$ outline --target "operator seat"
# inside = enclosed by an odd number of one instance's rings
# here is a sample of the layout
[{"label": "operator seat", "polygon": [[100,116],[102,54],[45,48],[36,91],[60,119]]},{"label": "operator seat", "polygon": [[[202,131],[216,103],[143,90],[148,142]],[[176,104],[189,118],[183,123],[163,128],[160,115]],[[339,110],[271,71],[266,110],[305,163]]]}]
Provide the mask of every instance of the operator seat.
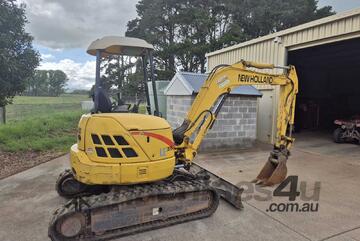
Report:
[{"label": "operator seat", "polygon": [[106,91],[100,87],[96,89],[95,94],[95,100],[94,98],[95,107],[94,111],[95,113],[99,112],[104,113],[130,113],[128,112],[138,113],[138,107],[140,103],[136,104],[134,106],[131,110],[129,109],[130,105],[122,102],[117,105],[113,105],[107,91]]},{"label": "operator seat", "polygon": [[109,113],[112,111],[112,104],[110,99],[106,91],[100,87],[95,89],[94,100],[95,109],[94,112]]}]

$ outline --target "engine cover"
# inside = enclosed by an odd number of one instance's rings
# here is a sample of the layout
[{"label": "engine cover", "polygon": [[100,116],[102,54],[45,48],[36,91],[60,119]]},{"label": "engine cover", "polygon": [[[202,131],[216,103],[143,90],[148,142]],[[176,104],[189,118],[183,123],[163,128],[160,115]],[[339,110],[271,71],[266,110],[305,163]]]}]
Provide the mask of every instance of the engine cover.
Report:
[{"label": "engine cover", "polygon": [[149,182],[163,179],[171,175],[175,165],[174,146],[171,128],[168,122],[162,118],[149,115],[126,113],[111,113],[107,114],[101,114],[85,115],[80,119],[79,128],[78,143],[71,148],[71,162],[75,178],[79,181],[88,184],[124,184]]}]

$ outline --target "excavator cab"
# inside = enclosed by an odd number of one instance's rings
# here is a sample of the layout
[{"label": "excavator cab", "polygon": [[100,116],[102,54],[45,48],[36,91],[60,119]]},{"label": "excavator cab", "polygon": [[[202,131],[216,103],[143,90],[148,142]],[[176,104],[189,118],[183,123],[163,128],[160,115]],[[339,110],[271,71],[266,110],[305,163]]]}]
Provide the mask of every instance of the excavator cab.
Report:
[{"label": "excavator cab", "polygon": [[[153,50],[153,46],[144,40],[136,38],[113,36],[106,36],[92,42],[87,49],[87,53],[96,57],[96,70],[95,87],[93,96],[94,106],[93,113],[138,113],[139,107],[141,101],[139,100],[135,103],[131,104],[125,103],[121,98],[121,94],[117,93],[117,102],[112,102],[108,92],[104,88],[101,76],[101,68],[100,68],[102,59],[111,56],[123,56],[140,57],[143,65],[143,82],[145,89],[146,105],[147,112],[156,116],[160,115],[155,85],[154,73]],[[151,113],[149,92],[147,84],[149,77],[153,87],[154,111],[155,112]]]}]

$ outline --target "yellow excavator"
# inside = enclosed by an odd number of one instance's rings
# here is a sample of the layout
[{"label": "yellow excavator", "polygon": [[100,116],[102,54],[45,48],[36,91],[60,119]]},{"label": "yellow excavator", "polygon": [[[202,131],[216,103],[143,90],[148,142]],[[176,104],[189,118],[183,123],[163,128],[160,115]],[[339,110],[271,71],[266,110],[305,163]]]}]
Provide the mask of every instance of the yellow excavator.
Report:
[{"label": "yellow excavator", "polygon": [[[102,240],[131,234],[210,216],[216,210],[220,196],[237,208],[242,208],[241,197],[242,189],[231,184],[192,162],[196,156],[200,145],[207,132],[211,129],[227,97],[234,88],[244,85],[265,85],[280,86],[280,95],[277,118],[277,129],[275,145],[265,165],[254,181],[266,185],[277,184],[284,180],[287,174],[286,162],[289,155],[289,150],[294,140],[291,135],[294,122],[295,101],[298,90],[298,80],[294,66],[275,66],[271,64],[261,64],[242,60],[232,65],[219,65],[212,70],[202,86],[181,126],[173,130],[165,119],[153,115],[133,113],[129,111],[120,111],[111,101],[101,86],[100,71],[100,59],[109,55],[128,55],[141,56],[144,64],[144,81],[147,82],[147,60],[150,60],[151,79],[153,80],[152,46],[143,40],[120,37],[104,37],[93,42],[86,52],[97,56],[96,78],[94,102],[95,108],[92,113],[81,116],[79,124],[77,144],[72,146],[70,152],[71,170],[67,170],[60,174],[56,187],[59,195],[70,199],[66,204],[55,211],[49,226],[49,237],[53,240]],[[258,69],[282,69],[282,74],[270,74]],[[147,92],[148,105],[150,103]],[[155,115],[159,113],[157,108]]]}]

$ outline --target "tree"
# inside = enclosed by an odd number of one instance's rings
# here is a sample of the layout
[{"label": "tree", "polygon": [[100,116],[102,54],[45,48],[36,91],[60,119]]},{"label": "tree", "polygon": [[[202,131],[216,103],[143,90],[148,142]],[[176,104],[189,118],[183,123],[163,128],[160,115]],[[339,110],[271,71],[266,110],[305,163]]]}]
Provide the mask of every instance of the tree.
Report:
[{"label": "tree", "polygon": [[181,6],[177,12],[177,21],[176,21],[178,28],[176,36],[177,38],[176,44],[179,51],[175,53],[176,57],[179,61],[181,70],[195,72],[205,72],[206,59],[205,54],[223,46],[222,42],[226,39],[229,41],[227,34],[229,24],[231,21],[231,9],[226,5],[229,3],[213,0],[203,0],[185,1],[185,0],[181,2]]},{"label": "tree", "polygon": [[10,103],[15,95],[21,93],[25,88],[26,80],[30,78],[34,73],[35,68],[39,65],[39,53],[32,48],[32,36],[25,32],[25,24],[27,20],[25,16],[24,4],[17,5],[15,0],[0,0],[0,106],[4,106]]},{"label": "tree", "polygon": [[245,41],[282,30],[301,24],[334,14],[331,7],[327,6],[320,8],[317,7],[318,1],[314,0],[290,0],[286,1],[282,0],[242,0],[240,5],[238,0],[231,0],[230,7],[232,9],[233,23],[229,31],[232,32],[239,31],[244,34],[241,41]]},{"label": "tree", "polygon": [[49,70],[48,73],[48,95],[53,96],[59,96],[59,95],[64,93],[64,89],[67,81],[68,80],[67,76],[63,71],[59,70]]},{"label": "tree", "polygon": [[[122,100],[129,100],[133,101],[139,99],[143,99],[144,88],[143,83],[143,69],[142,62],[141,58],[132,57],[128,56],[111,56],[103,59],[101,69],[103,72],[101,79],[102,88],[106,89],[109,92],[114,96],[119,95]],[[93,92],[93,88],[90,92],[90,96]]]},{"label": "tree", "polygon": [[103,58],[102,63],[101,70],[105,72],[104,73],[102,77],[102,87],[109,90],[113,87],[115,87],[120,91],[121,91],[123,86],[127,80],[127,75],[132,72],[132,69],[135,65],[135,61],[133,64],[131,61],[131,57],[129,56],[121,56],[113,55],[115,56],[111,56]]},{"label": "tree", "polygon": [[156,50],[155,57],[158,78],[170,79],[177,68],[187,71],[198,72],[205,72],[206,59],[205,54],[214,50],[245,41],[297,25],[333,14],[332,8],[328,6],[321,8],[317,8],[318,1],[313,0],[216,0],[140,0],[136,6],[138,17],[128,22],[127,36],[142,38],[153,44]]},{"label": "tree", "polygon": [[47,79],[48,79],[47,71],[43,70],[36,70],[33,76],[32,76],[28,79],[26,89],[24,92],[25,95],[38,96],[46,95],[44,94],[47,93],[48,87]]},{"label": "tree", "polygon": [[176,21],[177,10],[181,3],[177,0],[155,0],[151,1],[147,0],[141,0],[137,5],[138,18],[129,21],[126,35],[132,37],[136,37],[144,39],[153,44],[156,50],[155,54],[156,72],[159,79],[167,79],[175,73],[175,56],[176,46],[174,45],[175,41]]},{"label": "tree", "polygon": [[138,60],[134,64],[133,68],[131,70],[128,74],[122,88],[122,95],[125,99],[138,101],[139,99],[143,101],[145,100],[145,88],[143,80],[143,70],[142,61]]},{"label": "tree", "polygon": [[28,79],[26,85],[26,89],[24,93],[25,95],[38,96],[58,96],[63,93],[66,83],[68,79],[66,75],[63,71],[59,70],[36,70],[34,75]]}]

